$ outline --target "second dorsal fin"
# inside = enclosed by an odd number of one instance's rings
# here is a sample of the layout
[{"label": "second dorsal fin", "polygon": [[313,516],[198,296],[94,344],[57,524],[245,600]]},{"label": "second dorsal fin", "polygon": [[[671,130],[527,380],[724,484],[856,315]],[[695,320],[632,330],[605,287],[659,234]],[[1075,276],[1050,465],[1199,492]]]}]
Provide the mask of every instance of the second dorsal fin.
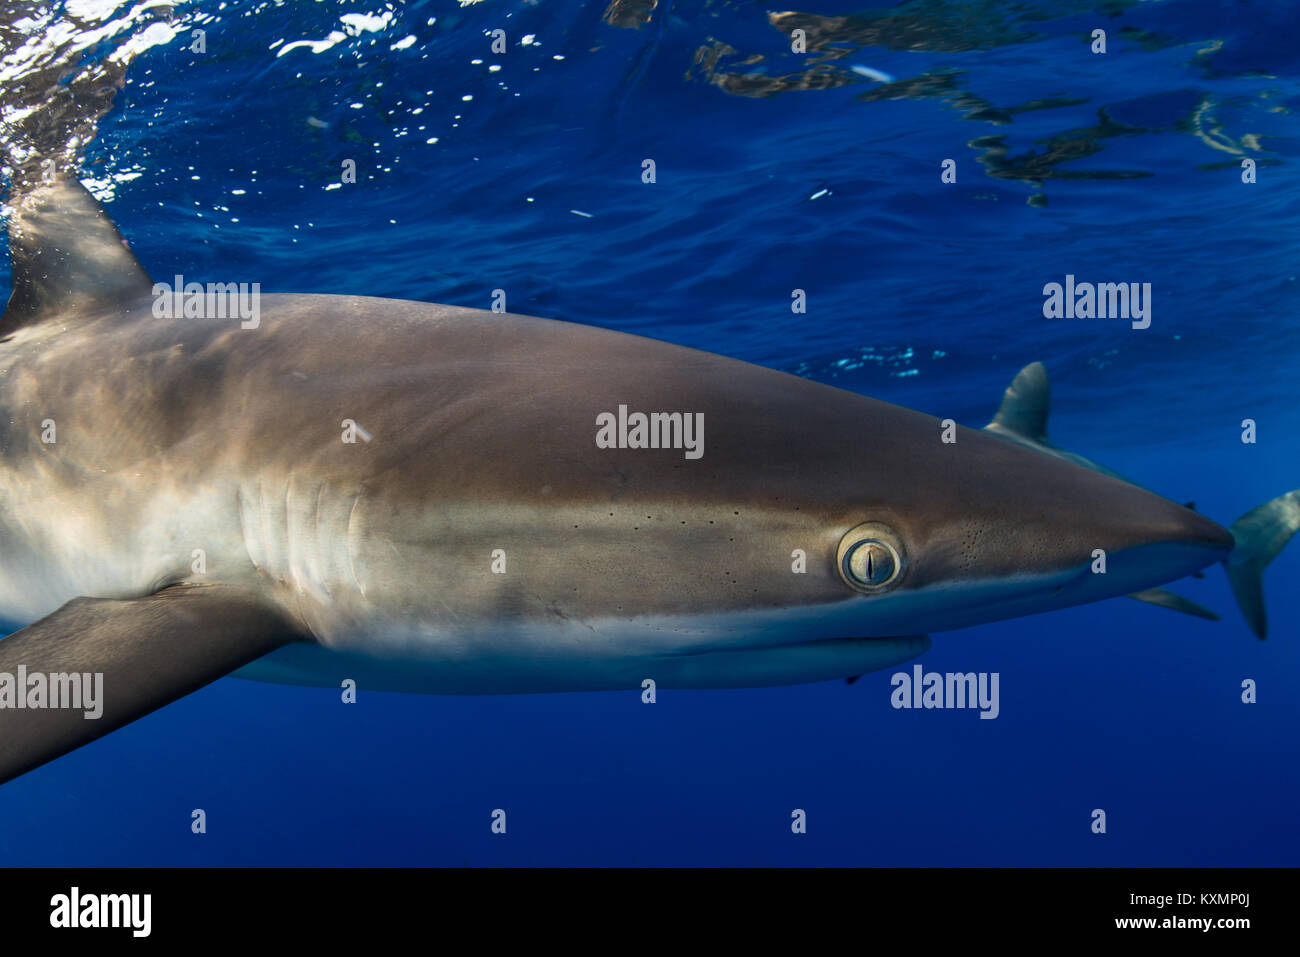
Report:
[{"label": "second dorsal fin", "polygon": [[38,183],[13,198],[9,232],[14,284],[6,311],[0,319],[0,336],[49,319],[72,316],[150,294],[153,283],[96,199],[75,179],[57,176],[48,182]]}]

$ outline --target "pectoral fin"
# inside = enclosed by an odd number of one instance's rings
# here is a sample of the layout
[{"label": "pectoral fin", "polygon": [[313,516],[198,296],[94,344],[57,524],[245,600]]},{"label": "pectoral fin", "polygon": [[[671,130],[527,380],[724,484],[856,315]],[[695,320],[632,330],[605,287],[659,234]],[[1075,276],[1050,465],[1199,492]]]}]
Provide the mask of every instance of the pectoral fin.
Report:
[{"label": "pectoral fin", "polygon": [[[48,616],[0,641],[0,784],[134,721],[289,642],[307,637],[279,611],[251,593],[219,586],[177,585],[141,599],[121,600],[78,598]],[[49,707],[55,701],[51,675],[85,675],[93,677],[77,684],[92,694],[98,684],[98,701],[80,700],[80,707]],[[43,702],[45,707],[15,707],[20,694],[25,705]],[[34,679],[45,687],[38,697],[32,686]],[[87,716],[102,708],[99,718]]]},{"label": "pectoral fin", "polygon": [[1215,621],[1220,620],[1220,615],[1184,597],[1170,591],[1160,588],[1153,588],[1130,594],[1130,598],[1167,608],[1171,610]]}]

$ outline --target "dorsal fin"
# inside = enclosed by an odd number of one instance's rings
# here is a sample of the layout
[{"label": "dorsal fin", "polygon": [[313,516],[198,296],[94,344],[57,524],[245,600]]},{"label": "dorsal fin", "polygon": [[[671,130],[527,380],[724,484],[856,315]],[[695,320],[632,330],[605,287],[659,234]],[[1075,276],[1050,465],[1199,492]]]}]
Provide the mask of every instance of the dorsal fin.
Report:
[{"label": "dorsal fin", "polygon": [[0,336],[54,317],[75,315],[150,294],[153,283],[98,202],[78,181],[60,176],[15,196],[9,226],[10,247],[13,269],[13,287],[7,308],[0,320]]},{"label": "dorsal fin", "polygon": [[992,422],[986,427],[994,431],[1002,431],[1039,444],[1047,444],[1047,422],[1050,406],[1050,387],[1046,369],[1042,362],[1034,362],[1024,367],[1016,376],[1006,390],[1000,407]]}]

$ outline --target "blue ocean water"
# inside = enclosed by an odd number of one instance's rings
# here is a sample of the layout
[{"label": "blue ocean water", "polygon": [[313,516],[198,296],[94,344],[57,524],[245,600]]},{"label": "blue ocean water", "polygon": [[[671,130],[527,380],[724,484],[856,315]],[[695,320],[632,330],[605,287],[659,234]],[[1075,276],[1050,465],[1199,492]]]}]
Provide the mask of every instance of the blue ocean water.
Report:
[{"label": "blue ocean water", "polygon": [[[1051,438],[1223,523],[1300,484],[1299,323],[1300,13],[1288,2],[849,2],[825,0],[795,14],[744,2],[351,0],[176,3],[169,13],[109,0],[72,0],[0,30],[5,107],[19,101],[26,43],[68,23],[88,38],[64,87],[104,70],[122,85],[75,152],[89,182],[153,276],[258,280],[264,292],[358,293],[488,308],[493,288],[506,289],[511,311],[605,326],[727,354],[977,426],[987,421],[1016,370],[1042,359],[1054,380]],[[1214,623],[1123,600],[936,635],[925,670],[999,673],[1000,715],[891,708],[890,668],[857,681],[741,691],[664,691],[647,707],[638,692],[469,698],[363,693],[355,706],[340,707],[338,692],[224,680],[0,788],[1,865],[1208,865],[1297,864],[1300,703],[1300,544],[1267,571],[1270,639],[1248,633],[1219,568],[1174,587],[1224,616]],[[1078,280],[1152,283],[1152,324],[1042,318],[1043,285]],[[792,28],[807,31],[810,53],[790,52]],[[207,811],[208,833],[191,834],[191,809]],[[505,836],[489,829],[495,808],[509,814]],[[1242,419],[1257,421],[1258,442],[1241,442]],[[791,833],[794,808],[807,811],[807,834]],[[791,312],[791,290],[806,290],[807,313]],[[1091,833],[1093,809],[1107,811],[1107,833]],[[1258,703],[1241,702],[1244,679],[1258,683]],[[357,183],[339,186],[346,160],[355,161]],[[12,142],[22,117],[0,112]],[[1091,51],[1095,29],[1106,31],[1106,53]]]}]

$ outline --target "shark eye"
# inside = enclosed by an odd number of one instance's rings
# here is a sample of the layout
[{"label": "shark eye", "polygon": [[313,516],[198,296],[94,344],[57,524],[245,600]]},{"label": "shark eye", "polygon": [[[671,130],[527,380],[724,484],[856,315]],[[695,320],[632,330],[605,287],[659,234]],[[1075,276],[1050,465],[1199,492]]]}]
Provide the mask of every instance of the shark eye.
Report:
[{"label": "shark eye", "polygon": [[888,526],[873,522],[857,526],[844,535],[838,549],[837,560],[841,576],[847,584],[864,593],[879,593],[890,589],[899,579],[906,565],[901,542]]}]

